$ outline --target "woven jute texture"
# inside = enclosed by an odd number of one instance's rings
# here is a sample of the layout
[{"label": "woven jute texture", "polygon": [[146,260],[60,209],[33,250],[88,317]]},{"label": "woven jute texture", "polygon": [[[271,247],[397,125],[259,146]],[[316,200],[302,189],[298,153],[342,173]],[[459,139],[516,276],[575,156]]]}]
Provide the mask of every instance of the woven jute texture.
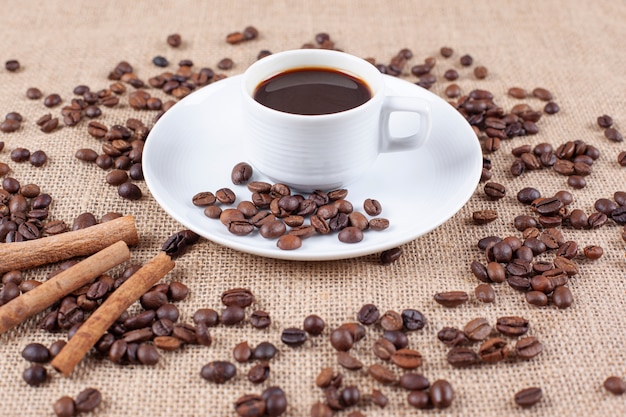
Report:
[{"label": "woven jute texture", "polygon": [[[90,352],[67,379],[48,366],[49,380],[40,387],[29,387],[21,377],[28,364],[20,353],[29,342],[51,343],[67,334],[50,334],[38,328],[43,313],[0,336],[0,416],[50,416],[53,403],[63,395],[75,396],[87,386],[100,389],[104,402],[91,414],[103,416],[235,416],[234,402],[242,395],[278,385],[287,393],[287,416],[308,416],[311,405],[325,397],[314,381],[321,368],[331,366],[344,374],[344,386],[357,385],[364,394],[379,388],[390,400],[384,409],[365,401],[338,416],[357,409],[367,416],[441,415],[472,416],[626,415],[625,399],[608,393],[601,385],[609,375],[626,376],[626,304],[626,263],[620,226],[611,221],[598,230],[561,229],[566,239],[576,241],[580,248],[593,244],[604,248],[604,256],[596,262],[577,258],[580,271],[569,283],[575,301],[569,309],[529,306],[522,295],[505,284],[495,284],[496,302],[482,305],[473,295],[478,282],[468,267],[472,261],[487,262],[475,243],[487,235],[522,237],[512,224],[516,215],[534,213],[515,199],[518,191],[531,185],[547,197],[564,188],[574,195],[572,206],[591,214],[597,198],[612,198],[615,191],[626,191],[626,171],[616,161],[626,145],[606,140],[595,119],[604,113],[613,116],[617,127],[626,133],[626,53],[626,4],[622,1],[403,1],[125,1],[30,1],[4,2],[0,16],[0,61],[19,59],[22,68],[14,74],[0,67],[0,114],[17,111],[25,118],[19,131],[0,135],[5,144],[0,161],[11,165],[11,175],[24,184],[35,183],[54,198],[51,216],[69,223],[83,211],[100,216],[112,211],[134,215],[141,239],[128,263],[144,263],[156,255],[165,239],[183,228],[158,206],[142,180],[143,199],[132,202],[118,197],[116,188],[106,184],[104,171],[73,156],[80,147],[100,150],[101,142],[87,135],[87,120],[46,135],[34,123],[47,112],[59,117],[61,108],[46,109],[42,101],[26,99],[26,88],[39,87],[45,94],[58,93],[68,105],[75,85],[86,84],[94,91],[109,87],[108,73],[122,60],[128,61],[143,81],[164,71],[151,63],[155,55],[167,56],[172,70],[181,59],[192,59],[195,68],[208,67],[229,76],[243,72],[264,48],[276,53],[314,42],[316,33],[328,32],[339,49],[387,64],[402,47],[413,51],[402,78],[416,82],[408,69],[431,56],[436,57],[434,93],[443,96],[446,70],[454,67],[461,75],[456,82],[465,94],[476,88],[492,91],[498,104],[508,111],[514,104],[525,103],[540,111],[545,103],[533,98],[518,101],[505,94],[510,87],[549,88],[562,111],[541,117],[539,134],[502,141],[501,149],[491,155],[493,180],[506,185],[507,195],[497,202],[486,199],[481,183],[467,204],[441,227],[403,246],[404,254],[394,265],[381,266],[378,254],[332,262],[297,262],[269,259],[241,253],[203,239],[179,260],[162,282],[182,281],[191,289],[188,298],[178,303],[182,321],[190,323],[194,311],[202,306],[221,310],[220,293],[233,287],[249,287],[257,297],[253,307],[270,312],[273,325],[260,331],[247,324],[212,327],[213,346],[186,346],[177,352],[162,352],[156,366],[116,365]],[[340,369],[328,338],[330,330],[354,318],[364,303],[375,303],[381,311],[418,308],[429,320],[423,330],[408,333],[410,346],[423,354],[424,364],[416,370],[432,380],[447,379],[456,392],[452,405],[446,410],[419,411],[407,405],[407,392],[398,386],[382,386],[364,372]],[[485,317],[494,326],[498,316],[518,315],[530,320],[529,334],[543,342],[544,353],[528,361],[513,360],[458,369],[446,363],[447,348],[436,338],[442,326],[462,327],[474,317]],[[569,140],[583,140],[601,151],[583,190],[571,189],[563,176],[547,169],[511,176],[512,148],[546,142],[556,147]],[[232,347],[244,340],[252,346],[266,340],[278,346],[279,354],[270,361],[270,378],[261,385],[250,384],[245,375],[253,363],[237,364],[237,377],[221,386],[201,379],[200,367],[213,360],[232,360]],[[295,349],[281,344],[281,329],[302,326],[303,319],[312,312],[324,318],[327,330]],[[105,108],[97,120],[110,127],[136,117],[151,127],[156,111],[134,111],[128,104],[129,87],[116,108]],[[366,365],[383,362],[371,354],[371,344],[383,333],[379,326],[372,326],[351,352]],[[50,159],[42,168],[11,161],[9,153],[17,147],[45,151]],[[458,289],[470,293],[470,302],[451,310],[433,302],[434,293]],[[543,388],[543,400],[524,411],[512,401],[516,391],[532,385]],[[225,43],[226,34],[254,25],[259,31],[258,39],[237,45]],[[498,210],[499,219],[481,227],[471,222],[472,212],[482,209]],[[23,272],[28,279],[44,280],[55,264]],[[184,41],[179,49],[168,46],[166,36],[178,32]],[[477,80],[471,70],[481,64],[490,70],[486,80]],[[227,56],[235,62],[232,70],[217,70],[217,63]],[[470,68],[460,66],[459,57],[470,53],[475,61]],[[454,55],[446,60],[438,52],[443,45],[454,48]],[[159,90],[147,90],[156,97],[169,98]],[[398,377],[404,371],[388,363]],[[109,274],[119,274],[124,264]],[[516,339],[506,338],[511,348]]]}]

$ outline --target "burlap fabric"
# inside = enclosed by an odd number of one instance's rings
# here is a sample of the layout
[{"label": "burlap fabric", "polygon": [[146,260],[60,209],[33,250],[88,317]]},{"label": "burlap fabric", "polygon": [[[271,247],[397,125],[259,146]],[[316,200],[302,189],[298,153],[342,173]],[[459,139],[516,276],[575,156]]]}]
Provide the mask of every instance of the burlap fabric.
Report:
[{"label": "burlap fabric", "polygon": [[[130,62],[144,81],[162,71],[150,62],[155,55],[165,55],[174,66],[180,59],[192,59],[196,66],[216,67],[218,60],[230,56],[236,65],[224,74],[240,74],[264,48],[274,52],[299,47],[325,30],[342,50],[386,63],[404,46],[414,52],[403,77],[415,81],[407,69],[429,56],[437,56],[435,94],[444,94],[443,71],[454,67],[462,75],[457,82],[466,93],[475,88],[491,90],[505,110],[520,102],[505,96],[511,86],[550,88],[562,110],[558,114],[541,118],[539,135],[503,141],[501,150],[492,155],[494,179],[507,187],[507,197],[495,203],[486,199],[481,184],[467,205],[443,226],[403,247],[404,255],[392,266],[381,266],[377,255],[334,262],[294,262],[274,260],[241,253],[204,240],[180,260],[164,281],[180,280],[190,287],[190,297],[178,304],[185,322],[200,307],[220,308],[220,293],[231,287],[249,287],[257,296],[256,306],[271,313],[272,327],[258,331],[247,325],[212,328],[213,346],[188,346],[177,352],[163,353],[157,366],[120,366],[88,355],[68,379],[50,370],[49,382],[35,389],[25,384],[21,375],[28,364],[19,354],[27,343],[37,341],[48,345],[65,334],[49,334],[37,328],[38,316],[0,337],[1,416],[53,416],[52,403],[63,395],[73,396],[90,385],[102,391],[103,402],[93,415],[110,416],[234,416],[233,402],[244,393],[260,393],[266,386],[279,385],[286,391],[289,405],[285,416],[308,415],[311,404],[324,398],[313,382],[321,367],[339,367],[328,341],[329,329],[354,318],[362,303],[375,303],[382,311],[416,307],[429,321],[425,329],[409,334],[410,345],[424,354],[420,371],[431,380],[447,378],[456,391],[452,406],[444,411],[418,411],[406,405],[407,392],[397,387],[383,387],[361,371],[343,371],[345,384],[358,385],[364,393],[379,387],[391,400],[385,409],[368,404],[358,408],[367,416],[434,415],[621,415],[626,412],[625,399],[606,393],[601,384],[608,375],[626,376],[624,304],[626,272],[621,227],[611,222],[597,231],[562,229],[566,239],[605,248],[599,261],[580,261],[580,274],[569,284],[576,300],[570,309],[534,308],[506,284],[495,285],[496,303],[484,305],[474,299],[457,309],[446,309],[432,301],[435,292],[453,290],[473,291],[478,282],[468,270],[471,260],[485,261],[475,243],[486,235],[521,235],[512,226],[514,216],[530,212],[514,198],[521,187],[536,186],[545,196],[565,188],[575,195],[573,206],[592,213],[595,200],[625,189],[626,171],[616,163],[617,154],[626,147],[606,140],[595,119],[605,113],[613,116],[619,129],[626,130],[625,68],[626,6],[623,2],[514,1],[432,2],[315,1],[204,2],[200,1],[84,2],[79,1],[2,2],[0,60],[18,59],[23,66],[17,74],[0,69],[0,114],[15,110],[25,117],[20,131],[0,135],[5,144],[0,160],[11,165],[12,175],[23,183],[36,183],[54,198],[53,217],[68,222],[86,210],[100,216],[112,210],[135,215],[142,242],[132,252],[132,263],[143,263],[155,255],[166,237],[182,228],[155,203],[143,182],[144,197],[139,202],[126,202],[104,180],[104,171],[74,159],[75,150],[85,147],[99,150],[100,143],[86,133],[86,122],[48,134],[42,133],[34,122],[45,113],[59,113],[25,97],[27,87],[38,87],[46,94],[58,92],[67,104],[76,85],[85,84],[96,90],[109,86],[108,74],[121,59]],[[531,322],[531,333],[544,343],[544,354],[529,361],[514,361],[455,370],[445,361],[447,349],[435,336],[443,326],[462,326],[473,317],[486,317],[492,324],[503,315],[521,315]],[[564,177],[546,169],[514,178],[510,175],[511,149],[522,144],[559,143],[580,139],[595,146],[602,152],[584,190],[569,189]],[[261,386],[252,385],[245,376],[251,364],[238,364],[238,377],[221,386],[200,379],[200,368],[210,360],[231,359],[234,344],[246,340],[253,346],[266,339],[281,349],[271,363],[271,377]],[[324,317],[328,330],[295,350],[280,343],[281,329],[300,325],[311,312]],[[134,116],[150,124],[155,113],[130,109],[126,92],[119,107],[105,110],[98,120],[110,126]],[[10,161],[9,152],[16,147],[47,151],[48,165],[37,169]],[[533,409],[522,410],[513,403],[514,392],[528,386],[541,386],[545,396]],[[378,361],[369,348],[381,331],[373,327],[352,352],[367,365]],[[235,46],[225,43],[225,35],[254,24],[260,32],[259,39]],[[490,70],[488,78],[480,81],[458,63],[465,52]],[[499,210],[500,219],[483,227],[471,223],[472,211],[487,208]],[[167,34],[180,32],[184,44],[176,50],[165,44]],[[53,265],[26,272],[28,278],[43,279]],[[442,46],[451,46],[456,53],[446,61],[437,53]],[[537,110],[544,106],[538,99],[524,100]]]}]

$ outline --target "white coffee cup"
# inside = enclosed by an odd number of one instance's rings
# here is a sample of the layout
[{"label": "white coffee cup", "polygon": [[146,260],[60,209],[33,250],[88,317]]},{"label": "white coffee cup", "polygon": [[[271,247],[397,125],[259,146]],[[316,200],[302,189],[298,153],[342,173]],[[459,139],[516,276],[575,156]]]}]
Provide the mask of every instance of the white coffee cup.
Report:
[{"label": "white coffee cup", "polygon": [[[286,184],[298,191],[306,192],[339,188],[362,176],[373,164],[380,153],[413,150],[423,145],[430,135],[431,125],[430,105],[424,100],[416,97],[386,95],[384,77],[376,67],[363,59],[342,52],[319,49],[301,49],[276,53],[257,61],[246,70],[242,79],[242,111],[245,136],[245,152],[252,166],[273,181]],[[371,98],[359,106],[337,113],[309,115],[288,113],[267,107],[255,100],[254,93],[261,83],[282,73],[303,68],[322,68],[332,71],[346,73],[364,82],[370,88]],[[390,133],[390,115],[397,111],[417,113],[415,134],[405,137],[392,137]]]}]

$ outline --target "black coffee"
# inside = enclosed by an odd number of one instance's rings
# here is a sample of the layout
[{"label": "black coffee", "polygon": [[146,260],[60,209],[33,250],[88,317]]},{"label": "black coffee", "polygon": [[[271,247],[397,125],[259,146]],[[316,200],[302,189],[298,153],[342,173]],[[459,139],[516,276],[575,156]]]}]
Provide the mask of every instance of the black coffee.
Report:
[{"label": "black coffee", "polygon": [[318,115],[335,113],[345,111],[359,106],[368,101],[372,96],[370,89],[365,82],[346,73],[331,69],[323,68],[298,68],[283,72],[264,81],[255,89],[253,97],[258,102],[270,108],[288,113],[306,115]]}]

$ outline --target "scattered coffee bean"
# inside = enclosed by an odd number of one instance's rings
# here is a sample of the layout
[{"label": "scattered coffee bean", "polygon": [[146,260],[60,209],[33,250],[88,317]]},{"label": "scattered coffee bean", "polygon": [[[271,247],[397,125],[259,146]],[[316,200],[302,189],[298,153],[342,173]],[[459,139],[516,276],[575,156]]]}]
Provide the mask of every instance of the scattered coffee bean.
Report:
[{"label": "scattered coffee bean", "polygon": [[90,412],[96,409],[100,405],[102,398],[100,391],[94,388],[86,388],[77,395],[75,399],[75,405],[76,411],[80,413],[85,412]]},{"label": "scattered coffee bean", "polygon": [[489,209],[483,209],[485,210],[480,210],[473,212],[472,217],[475,224],[482,225],[495,221],[498,217],[497,211]]},{"label": "scattered coffee bean", "polygon": [[281,337],[281,341],[285,344],[291,347],[296,347],[301,345],[305,343],[307,339],[307,334],[304,330],[296,328],[287,328],[282,331]]},{"label": "scattered coffee bean", "polygon": [[182,41],[181,35],[176,33],[167,36],[167,44],[171,46],[172,47],[177,48],[181,45]]},{"label": "scattered coffee bean", "polygon": [[531,407],[540,401],[543,395],[542,389],[538,387],[531,387],[520,390],[516,393],[514,397],[515,403],[521,407],[528,408],[526,407]]},{"label": "scattered coffee bean", "polygon": [[444,380],[436,380],[431,386],[429,392],[430,400],[434,407],[439,409],[443,409],[447,408],[451,405],[454,398],[454,392],[451,385],[448,381]]},{"label": "scattered coffee bean", "polygon": [[53,405],[53,410],[57,417],[71,417],[75,416],[76,410],[76,406],[73,398],[67,396],[63,396],[56,401]]},{"label": "scattered coffee bean", "polygon": [[442,292],[434,294],[434,300],[438,303],[446,307],[456,307],[468,301],[469,297],[467,293],[463,291],[449,291],[447,292]]},{"label": "scattered coffee bean", "polygon": [[212,361],[202,367],[201,372],[201,377],[213,383],[222,384],[226,382],[234,377],[236,373],[236,367],[231,363],[227,361]]},{"label": "scattered coffee bean", "polygon": [[626,382],[623,378],[616,376],[610,376],[605,380],[603,384],[604,388],[612,394],[617,395],[623,395],[626,391]]},{"label": "scattered coffee bean", "polygon": [[311,335],[316,336],[320,335],[323,331],[325,327],[325,323],[323,319],[317,315],[312,314],[308,316],[304,319],[303,326],[304,330]]},{"label": "scattered coffee bean", "polygon": [[7,60],[5,63],[5,69],[10,72],[14,72],[20,69],[20,64],[18,60],[12,59],[11,60]]},{"label": "scattered coffee bean", "polygon": [[33,386],[37,386],[43,384],[47,379],[47,371],[45,367],[40,364],[34,364],[24,370],[22,376],[24,380],[28,385]]}]

